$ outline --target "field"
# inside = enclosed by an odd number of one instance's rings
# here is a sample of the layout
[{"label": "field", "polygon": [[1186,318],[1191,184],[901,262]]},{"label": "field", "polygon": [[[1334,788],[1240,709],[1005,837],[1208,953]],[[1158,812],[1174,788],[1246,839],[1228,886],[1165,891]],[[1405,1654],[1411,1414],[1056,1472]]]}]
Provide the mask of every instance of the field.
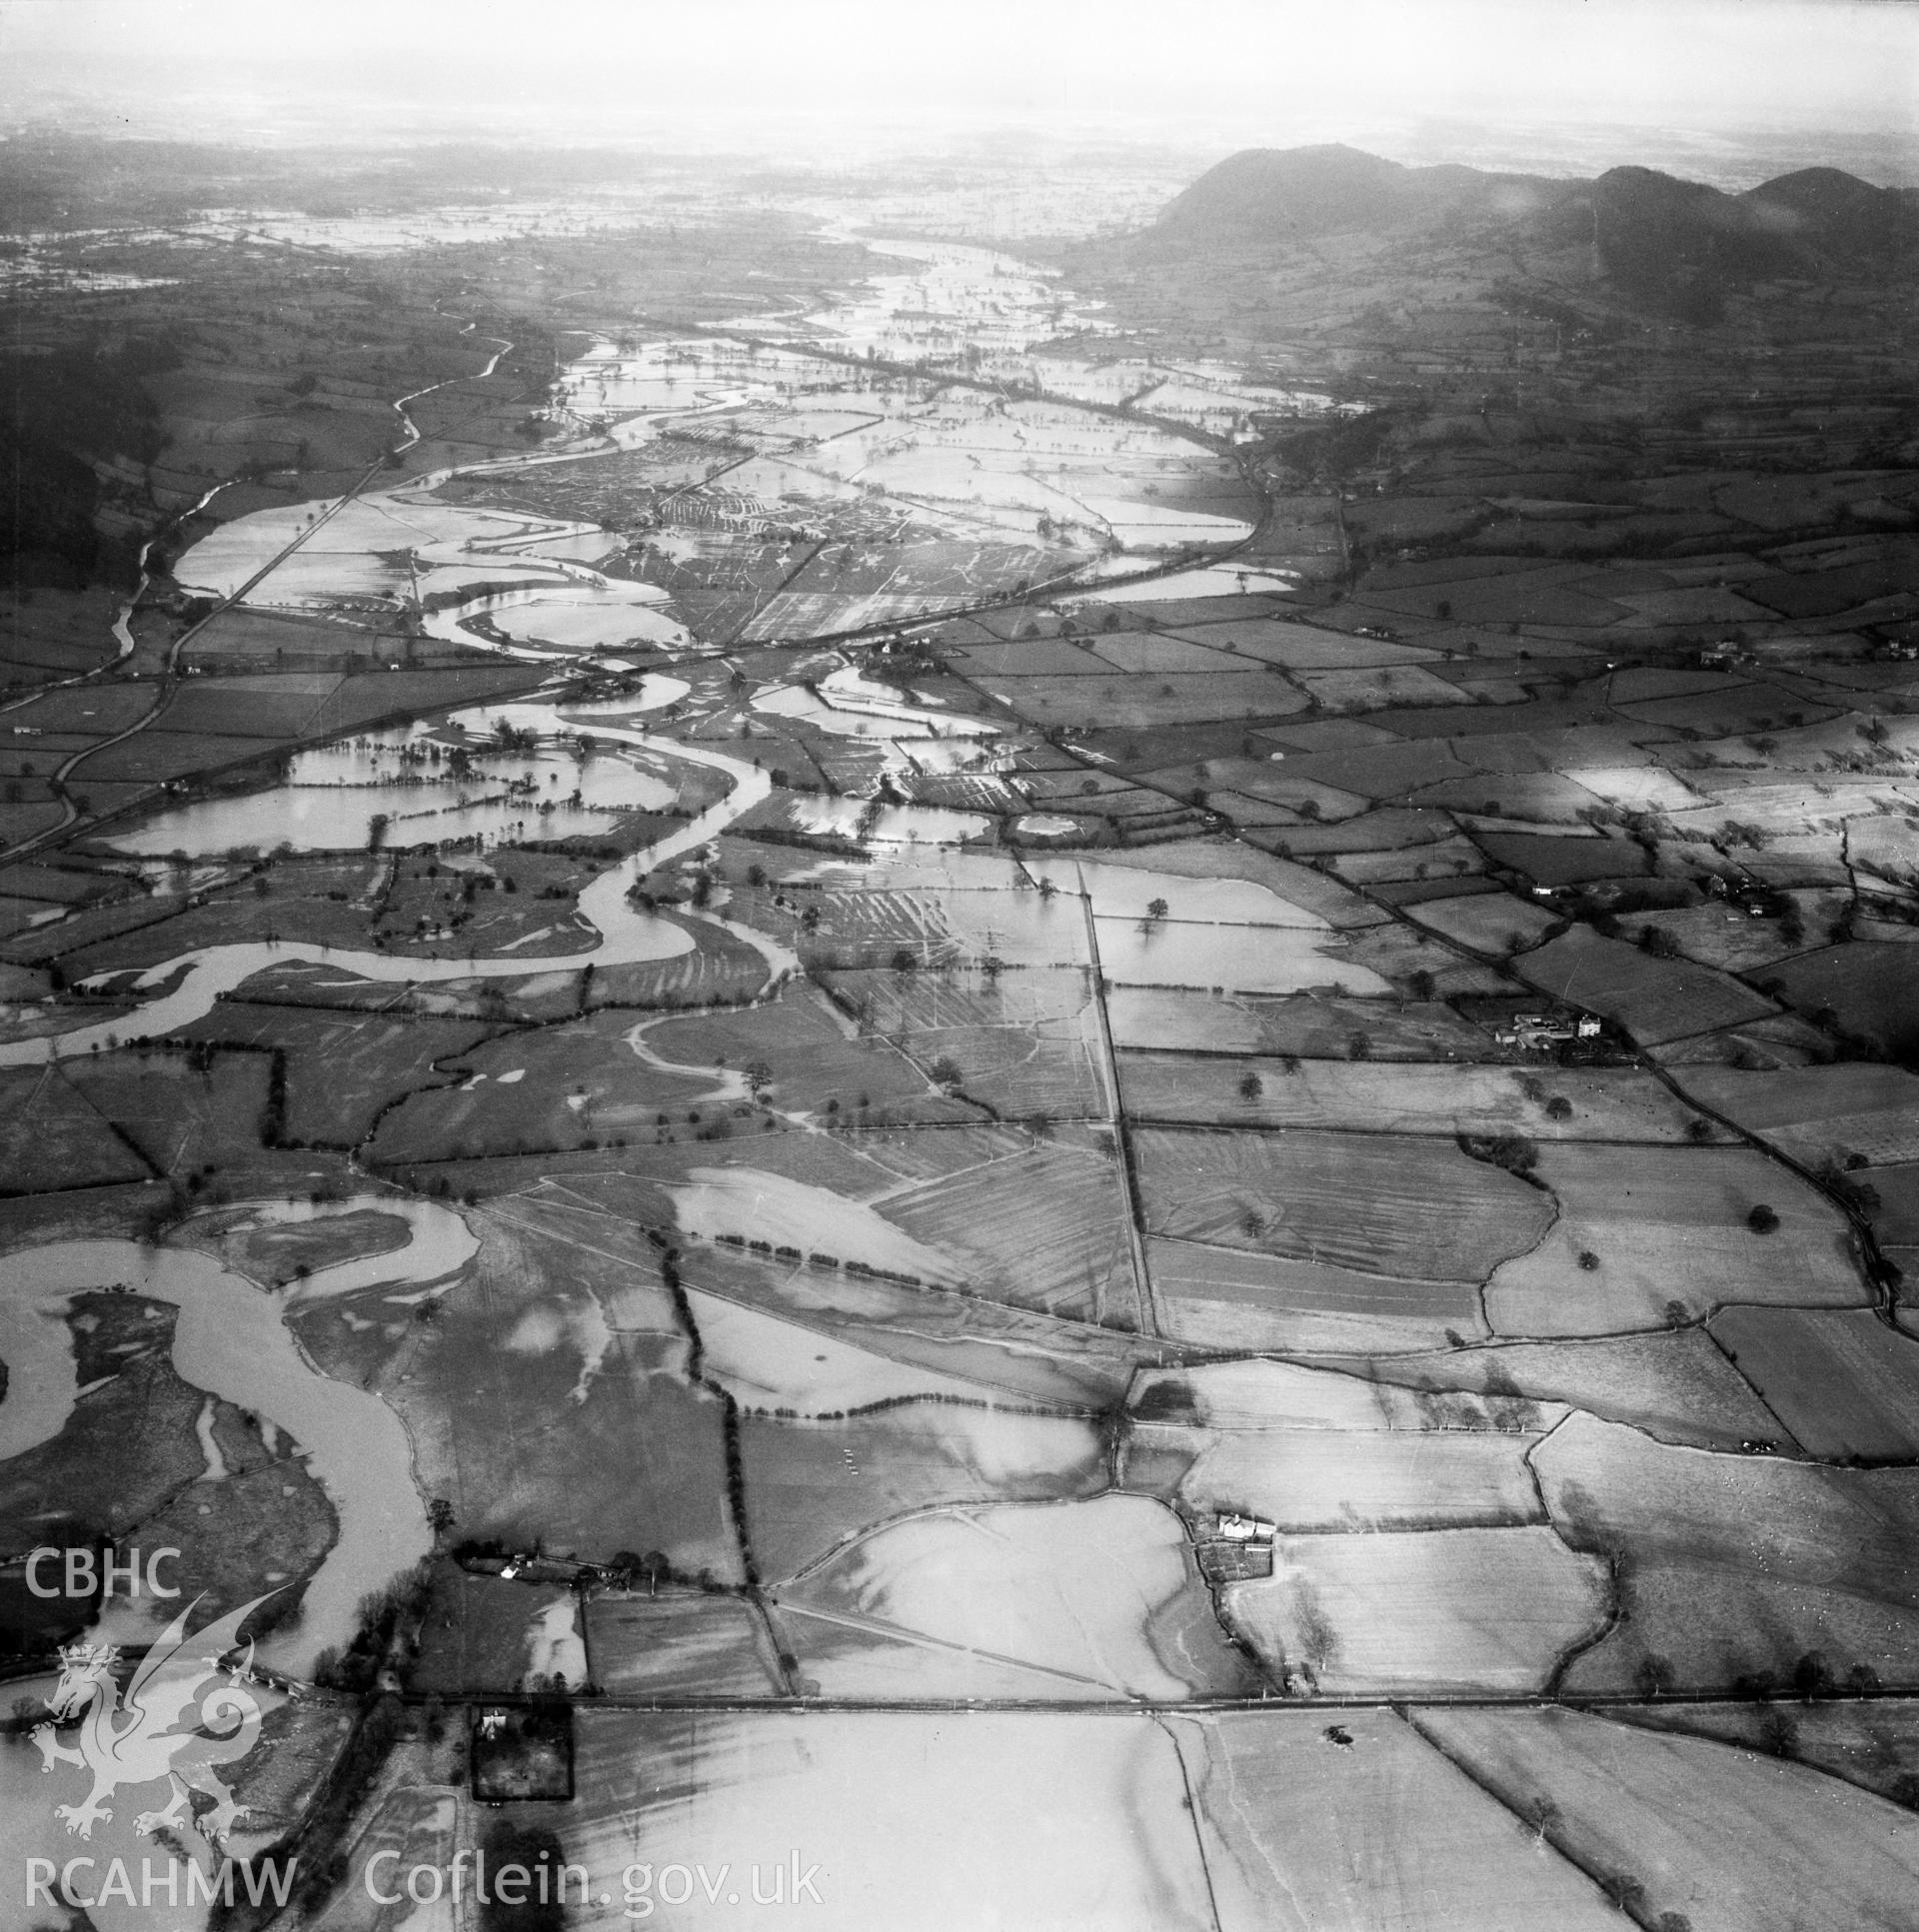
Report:
[{"label": "field", "polygon": [[1641,1043],[1654,1044],[1764,1016],[1776,1008],[1736,980],[1682,961],[1663,961],[1577,929],[1524,955],[1516,964],[1522,978],[1556,997],[1570,997],[1576,988],[1579,1003],[1615,1020]]},{"label": "field", "polygon": [[[1195,1510],[1240,1512],[1276,1522],[1282,1532],[1346,1531],[1353,1533],[1528,1523],[1542,1516],[1523,1456],[1538,1437],[1439,1426],[1429,1431],[1260,1430],[1191,1440],[1198,1452],[1177,1486],[1179,1498]],[[1152,1448],[1184,1446],[1184,1441],[1164,1445],[1154,1435]]]},{"label": "field", "polygon": [[1159,988],[1113,988],[1106,1005],[1115,1047],[1190,1053],[1255,1054],[1287,1052],[1320,1060],[1349,1055],[1354,1033],[1363,1032],[1373,1056],[1406,1064],[1429,1058],[1477,1058],[1496,1050],[1489,1034],[1463,1020],[1449,1006],[1435,1002],[1382,1002],[1312,995],[1275,999],[1232,997]]},{"label": "field", "polygon": [[1910,991],[1913,961],[1905,946],[1857,943],[1817,952],[1766,968],[1767,987],[1777,986],[1778,995],[1807,1016],[1830,1015],[1827,1022],[1866,1039],[1879,1051],[1892,1056],[1907,1056],[1917,1043]]},{"label": "field", "polygon": [[4,1103],[4,1125],[0,1130],[8,1192],[36,1193],[55,1188],[146,1180],[152,1171],[147,1161],[113,1131],[111,1123],[57,1070],[0,1072],[0,1103]]},{"label": "field", "polygon": [[[1226,1613],[1275,1675],[1333,1694],[1390,1697],[1463,1689],[1536,1690],[1546,1685],[1565,1653],[1596,1632],[1605,1619],[1606,1588],[1604,1566],[1569,1549],[1550,1528],[1443,1529],[1281,1538],[1274,1545],[1274,1574],[1269,1581],[1231,1584],[1225,1592]],[[1487,1593],[1502,1606],[1495,1619],[1484,1613]]]},{"label": "field", "polygon": [[365,1139],[387,1107],[407,1088],[449,1082],[454,1076],[440,1069],[440,1062],[456,1060],[488,1036],[482,1026],[421,1016],[322,1010],[236,1000],[224,1002],[192,1031],[196,1037],[279,1050],[287,1055],[287,1132],[299,1141],[353,1146]]},{"label": "field", "polygon": [[1125,1327],[1138,1326],[1139,1311],[1119,1202],[1119,1184],[1107,1148],[1038,1143],[1014,1160],[965,1171],[893,1196],[880,1211],[910,1236],[948,1254],[972,1292],[1053,1313]]},{"label": "field", "polygon": [[1857,1664],[1894,1677],[1913,1635],[1913,1520],[1919,1513],[1919,1490],[1910,1469],[1842,1470],[1766,1457],[1713,1455],[1655,1445],[1628,1428],[1576,1415],[1539,1448],[1534,1461],[1549,1508],[1569,1538],[1615,1558],[1624,1612],[1612,1633],[1569,1666],[1565,1687],[1629,1689],[1647,1679],[1648,1661],[1677,1687],[1729,1688],[1742,1680],[1783,1682],[1807,1653],[1818,1652],[1838,1680]]},{"label": "field", "polygon": [[1862,1153],[1872,1165],[1919,1159],[1919,1077],[1893,1066],[1848,1064],[1770,1072],[1744,1071],[1710,1067],[1688,1070],[1685,1083],[1701,1100],[1810,1165],[1831,1157],[1843,1161],[1848,1153]]},{"label": "field", "polygon": [[1630,1423],[1662,1441],[1731,1451],[1753,1440],[1778,1442],[1780,1422],[1702,1328],[1691,1326],[1652,1333],[1546,1342],[1500,1342],[1493,1346],[1369,1358],[1350,1367],[1411,1388],[1519,1392],[1531,1400],[1568,1403],[1595,1416]]},{"label": "field", "polygon": [[1543,1837],[1585,1869],[1634,1881],[1634,1901],[1648,1918],[1675,1911],[1700,1932],[1779,1932],[1816,1923],[1895,1924],[1908,1905],[1919,1863],[1897,1809],[1794,1765],[1704,1740],[1650,1733],[1577,1711],[1493,1712],[1422,1712],[1418,1726],[1450,1759],[1516,1809],[1545,1802],[1553,1808]]},{"label": "field", "polygon": [[[1025,1673],[1030,1695],[1068,1698],[1149,1697],[1162,1700],[1241,1687],[1247,1681],[1242,1661],[1228,1649],[1185,1558],[1185,1537],[1171,1512],[1140,1497],[1115,1496],[1053,1506],[946,1511],[883,1527],[777,1595],[783,1619],[803,1644],[814,1620],[922,1645],[918,1695],[966,1696],[972,1658]],[[861,1652],[831,1649],[811,1671],[828,1695],[858,1696],[862,1688]]]},{"label": "field", "polygon": [[1919,1460],[1919,1347],[1866,1310],[1822,1311],[1782,1308],[1729,1307],[1713,1318],[1712,1334],[1808,1453],[1823,1459],[1886,1462]]},{"label": "field", "polygon": [[1409,915],[1415,922],[1474,951],[1488,954],[1518,953],[1537,943],[1555,924],[1552,915],[1539,908],[1515,903],[1499,895],[1432,900],[1409,907]]},{"label": "field", "polygon": [[[1571,1068],[1539,1074],[1521,1067],[1304,1059],[1289,1072],[1283,1060],[1249,1056],[1219,1063],[1168,1052],[1130,1051],[1119,1062],[1126,1103],[1134,1117],[1273,1128],[1311,1127],[1401,1134],[1522,1133],[1544,1139],[1636,1139],[1667,1143],[1685,1140],[1691,1113],[1658,1081],[1628,1068]],[[1343,1041],[1346,1051],[1372,1051],[1372,1033],[1361,1023]]]},{"label": "field", "polygon": [[762,1622],[748,1605],[732,1598],[669,1592],[657,1597],[635,1594],[594,1596],[588,1607],[590,1645],[597,1682],[610,1694],[624,1696],[751,1696],[771,1694],[780,1688],[780,1673]]},{"label": "field", "polygon": [[[605,1713],[581,1718],[576,1803],[561,1825],[567,1858],[611,1879],[636,1862],[653,1867],[656,1891],[674,1864],[734,1873],[735,1885],[757,1866],[764,1897],[773,1894],[775,1866],[786,1880],[812,1873],[813,1891],[847,1932],[889,1932],[903,1923],[999,1922],[1143,1932],[1197,1932],[1212,1924],[1201,1857],[1183,1808],[1179,1753],[1150,1716],[979,1714],[962,1723],[904,1713],[729,1716]],[[674,1916],[686,1925],[732,1923],[742,1912],[696,1888]],[[618,1885],[608,1885],[615,1901],[585,1922],[621,1924]],[[936,1806],[948,1822],[931,1851],[923,1827]]]},{"label": "field", "polygon": [[1919,1711],[1911,1699],[1887,1697],[1864,1701],[1840,1700],[1799,1704],[1787,1717],[1769,1703],[1702,1704],[1677,1702],[1635,1706],[1625,1713],[1629,1721],[1657,1730],[1719,1740],[1751,1752],[1791,1758],[1813,1771],[1901,1802],[1910,1802],[1912,1772],[1905,1767],[1911,1762]]},{"label": "field", "polygon": [[749,1530],[757,1560],[769,1579],[787,1579],[808,1571],[874,1526],[949,1505],[1020,1500],[1050,1501],[1084,1494],[1098,1486],[1098,1439],[1085,1419],[1005,1413],[932,1402],[915,1402],[840,1421],[801,1424],[764,1416],[750,1416],[741,1429],[741,1453],[749,1494]]},{"label": "field", "polygon": [[902,1361],[756,1308],[695,1289],[688,1296],[703,1343],[707,1369],[744,1408],[810,1416],[854,1412],[921,1396],[983,1403],[995,1392],[980,1384],[910,1361]]},{"label": "field", "polygon": [[[523,1690],[531,1673],[548,1676],[556,1666],[551,1653],[558,1647],[549,1632],[554,1624],[571,1634],[576,1609],[569,1593],[552,1585],[522,1586],[493,1577],[466,1574],[448,1564],[436,1567],[433,1596],[424,1618],[417,1681],[423,1690],[457,1697]],[[578,1637],[572,1637],[558,1666],[574,1681],[584,1674]]]},{"label": "field", "polygon": [[[1301,1130],[1271,1134],[1190,1132],[1148,1128],[1136,1135],[1143,1211],[1153,1233],[1416,1280],[1481,1279],[1502,1261],[1531,1247],[1549,1225],[1549,1207],[1537,1191],[1491,1165],[1471,1160],[1448,1141],[1409,1136],[1341,1135]],[[1354,1223],[1350,1206],[1355,1193],[1369,1202],[1364,1223]]]},{"label": "field", "polygon": [[1145,1244],[1155,1307],[1163,1333],[1204,1348],[1245,1351],[1294,1350],[1305,1353],[1437,1346],[1451,1335],[1482,1333],[1478,1282],[1463,1280],[1417,1280],[1205,1242],[1152,1237]]},{"label": "field", "polygon": [[[1860,1305],[1867,1297],[1836,1210],[1807,1185],[1749,1150],[1702,1148],[1655,1150],[1628,1147],[1555,1145],[1542,1148],[1536,1173],[1557,1202],[1557,1216],[1536,1247],[1496,1269],[1486,1288],[1486,1312],[1496,1332],[1514,1336],[1598,1334],[1693,1317],[1727,1303],[1751,1302],[1833,1306]],[[1777,1225],[1763,1234],[1747,1224],[1753,1208],[1769,1206]]]},{"label": "field", "polygon": [[1165,1720],[1187,1769],[1219,1923],[1230,1928],[1271,1925],[1293,1932],[1366,1932],[1383,1922],[1418,1932],[1530,1932],[1544,1924],[1584,1932],[1617,1925],[1617,1914],[1590,1878],[1566,1860],[1542,1856],[1535,1834],[1396,1714],[1343,1710],[1333,1726],[1311,1713],[1174,1715]]}]

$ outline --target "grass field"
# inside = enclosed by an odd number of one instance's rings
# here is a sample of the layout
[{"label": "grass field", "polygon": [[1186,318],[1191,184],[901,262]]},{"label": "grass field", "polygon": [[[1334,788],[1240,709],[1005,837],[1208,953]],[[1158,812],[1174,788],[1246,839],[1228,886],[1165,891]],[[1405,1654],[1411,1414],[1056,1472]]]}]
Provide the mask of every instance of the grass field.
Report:
[{"label": "grass field", "polygon": [[1604,1550],[1615,1559],[1624,1615],[1608,1636],[1570,1665],[1566,1688],[1633,1688],[1655,1657],[1675,1687],[1725,1688],[1760,1675],[1784,1683],[1803,1656],[1817,1651],[1838,1680],[1859,1663],[1897,1680],[1919,1630],[1914,1585],[1919,1573],[1919,1483],[1911,1469],[1841,1470],[1774,1457],[1710,1454],[1655,1444],[1632,1429],[1576,1414],[1541,1446],[1533,1458],[1552,1517],[1581,1547]]},{"label": "grass field", "polygon": [[[1532,1691],[1544,1685],[1564,1652],[1602,1625],[1605,1603],[1605,1571],[1595,1559],[1572,1552],[1550,1528],[1443,1529],[1281,1538],[1274,1545],[1274,1573],[1270,1580],[1227,1585],[1224,1609],[1271,1670],[1327,1692],[1385,1697],[1453,1690]],[[1501,1606],[1496,1617],[1485,1614],[1488,1597]]]},{"label": "grass field", "polygon": [[1480,1432],[1460,1429],[1350,1431],[1273,1429],[1222,1434],[1204,1442],[1177,1488],[1180,1499],[1197,1510],[1245,1512],[1276,1523],[1282,1532],[1345,1531],[1363,1534],[1391,1530],[1520,1525],[1543,1518],[1523,1456],[1536,1435]]},{"label": "grass field", "polygon": [[971,1292],[1075,1318],[1135,1327],[1139,1321],[1117,1177],[1109,1153],[1041,1142],[1014,1159],[960,1173],[887,1199],[879,1211],[913,1237],[950,1255]]},{"label": "grass field", "polygon": [[1483,1332],[1476,1282],[1414,1280],[1201,1242],[1149,1237],[1145,1249],[1162,1333],[1208,1349],[1349,1352],[1356,1349],[1419,1349],[1437,1346],[1451,1333],[1474,1336]]},{"label": "grass field", "polygon": [[596,1680],[612,1695],[754,1696],[773,1693],[779,1686],[778,1666],[764,1625],[749,1605],[736,1598],[690,1594],[670,1589],[656,1598],[643,1593],[597,1594],[588,1601],[587,1618]]},{"label": "grass field", "polygon": [[[1691,1114],[1662,1084],[1637,1070],[1606,1068],[1529,1069],[1499,1066],[1308,1059],[1291,1072],[1273,1058],[1196,1059],[1180,1052],[1125,1051],[1118,1061],[1127,1108],[1136,1117],[1238,1126],[1340,1128],[1358,1131],[1443,1135],[1510,1131],[1548,1139],[1606,1138],[1670,1142],[1684,1139]],[[1372,1032],[1361,1023],[1342,1042],[1349,1053],[1357,1038],[1371,1052]],[[1229,1002],[1214,1002],[1211,1010],[1232,1014]],[[1243,1089],[1248,1075],[1258,1084],[1251,1095]]]},{"label": "grass field", "polygon": [[875,1526],[939,1506],[1079,1496],[1098,1486],[1097,1434],[1085,1419],[1014,1414],[924,1401],[842,1421],[803,1424],[755,1416],[744,1421],[742,1443],[751,1536],[763,1572],[770,1578],[789,1578]]},{"label": "grass field", "polygon": [[1749,1440],[1779,1441],[1780,1422],[1700,1327],[1652,1333],[1548,1342],[1503,1342],[1493,1346],[1368,1358],[1349,1365],[1414,1389],[1495,1391],[1508,1386],[1535,1400],[1568,1403],[1604,1418],[1630,1423],[1662,1441],[1733,1451]]},{"label": "grass field", "polygon": [[1856,942],[1825,949],[1766,968],[1767,986],[1778,985],[1780,996],[1809,1016],[1831,1015],[1841,1029],[1863,1037],[1886,1054],[1906,1056],[1919,1041],[1919,1017],[1915,1016],[1911,992],[1914,959],[1908,946]]},{"label": "grass field", "polygon": [[535,1667],[546,1676],[552,1667],[538,1658],[536,1636],[553,1616],[571,1628],[575,1605],[571,1593],[560,1586],[516,1584],[493,1576],[471,1575],[444,1561],[435,1567],[432,1596],[422,1622],[422,1647],[410,1681],[415,1689],[454,1696],[519,1691]]},{"label": "grass field", "polygon": [[[1496,1331],[1515,1336],[1595,1334],[1658,1325],[1672,1315],[1695,1316],[1727,1302],[1855,1306],[1867,1299],[1838,1212],[1805,1183],[1746,1149],[1556,1145],[1542,1149],[1537,1172],[1558,1202],[1558,1215],[1536,1247],[1499,1267],[1487,1286],[1485,1310]],[[1779,1221],[1774,1231],[1759,1234],[1748,1225],[1748,1215],[1756,1205],[1770,1206]]]},{"label": "grass field", "polygon": [[1659,1731],[1719,1740],[1754,1754],[1788,1757],[1815,1771],[1896,1800],[1906,1798],[1919,1741],[1919,1704],[1907,1698],[1886,1697],[1869,1700],[1838,1700],[1801,1704],[1780,1722],[1782,1712],[1765,1702],[1641,1704],[1622,1709],[1619,1719]]},{"label": "grass field", "polygon": [[1919,1460],[1919,1344],[1881,1322],[1875,1313],[1865,1310],[1729,1307],[1714,1317],[1711,1331],[1810,1455],[1842,1460],[1905,1461]]},{"label": "grass field", "polygon": [[1281,998],[1232,998],[1148,988],[1115,988],[1108,1000],[1108,1017],[1116,1046],[1193,1052],[1293,1054],[1314,1059],[1349,1058],[1354,1034],[1362,1031],[1375,1058],[1405,1063],[1431,1059],[1477,1059],[1497,1050],[1488,1032],[1462,1019],[1450,1006],[1438,1001],[1351,999],[1312,994]]},{"label": "grass field", "polygon": [[1534,1712],[1422,1711],[1417,1725],[1482,1785],[1519,1811],[1545,1800],[1555,1808],[1545,1837],[1586,1869],[1637,1881],[1641,1922],[1676,1912],[1700,1932],[1787,1932],[1807,1925],[1897,1925],[1907,1911],[1919,1873],[1919,1851],[1899,1809],[1798,1766],[1706,1740],[1656,1734],[1585,1712],[1546,1710]]},{"label": "grass field", "polygon": [[1810,1164],[1859,1152],[1875,1165],[1919,1159],[1919,1077],[1896,1066],[1850,1063],[1754,1073],[1719,1067],[1688,1068],[1682,1083],[1701,1100]]},{"label": "grass field", "polygon": [[1568,1932],[1605,1932],[1620,1921],[1596,1885],[1571,1863],[1542,1852],[1527,1826],[1394,1714],[1343,1710],[1331,1726],[1317,1712],[1172,1714],[1165,1721],[1186,1766],[1220,1926],[1271,1926],[1287,1932],[1370,1932],[1387,1923],[1406,1932],[1532,1932],[1547,1925]]},{"label": "grass field", "polygon": [[[1148,1128],[1135,1135],[1143,1213],[1153,1233],[1419,1280],[1480,1279],[1501,1261],[1533,1246],[1550,1222],[1547,1198],[1499,1169],[1470,1159],[1447,1139],[1371,1134],[1341,1135],[1302,1130],[1275,1133],[1174,1131]],[[1355,1195],[1368,1203],[1363,1221],[1351,1214]]]},{"label": "grass field", "polygon": [[10,1069],[0,1074],[0,1171],[4,1171],[6,1192],[32,1194],[60,1188],[145,1180],[153,1172],[148,1162],[114,1130],[112,1125],[56,1065],[45,1068]]},{"label": "grass field", "polygon": [[1407,908],[1408,917],[1445,937],[1481,953],[1497,955],[1519,951],[1535,943],[1556,924],[1555,916],[1538,907],[1497,893],[1428,901]]}]

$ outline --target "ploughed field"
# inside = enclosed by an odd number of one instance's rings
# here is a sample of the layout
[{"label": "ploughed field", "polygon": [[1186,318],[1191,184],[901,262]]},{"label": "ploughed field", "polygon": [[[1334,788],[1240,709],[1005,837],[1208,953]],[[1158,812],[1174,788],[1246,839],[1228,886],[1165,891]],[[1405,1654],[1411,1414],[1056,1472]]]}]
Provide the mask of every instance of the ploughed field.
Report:
[{"label": "ploughed field", "polygon": [[[1058,287],[989,251],[918,243],[857,290],[715,331],[595,335],[544,398],[548,440],[231,517],[173,563],[178,588],[223,601],[165,693],[126,678],[26,707],[101,786],[68,838],[0,866],[0,1580],[23,1661],[81,1634],[151,1643],[149,1603],[41,1605],[17,1584],[31,1548],[170,1539],[210,1610],[262,1598],[260,1658],[318,1696],[261,1744],[260,1851],[350,1748],[326,1718],[395,1686],[421,1699],[334,1834],[350,1894],[375,1850],[468,1843],[447,1710],[572,1708],[572,1804],[502,1814],[608,1882],[581,1922],[619,1920],[621,1868],[817,1868],[839,1923],[1511,1925],[1894,1923],[1919,1865],[1919,1330],[1900,1267],[1919,1247],[1919,1088],[1906,1070],[1919,749],[1901,671],[1849,649],[1703,669],[1654,623],[1839,609],[1861,560],[1827,548],[1657,569],[1502,554],[1338,572],[1337,497],[1233,449],[1275,389],[1255,365],[1131,369],[1135,346],[1071,331]],[[389,642],[401,670],[273,671],[271,655],[322,625]],[[158,786],[316,741],[262,781],[187,799]],[[1725,482],[1715,518],[1783,516]]]}]

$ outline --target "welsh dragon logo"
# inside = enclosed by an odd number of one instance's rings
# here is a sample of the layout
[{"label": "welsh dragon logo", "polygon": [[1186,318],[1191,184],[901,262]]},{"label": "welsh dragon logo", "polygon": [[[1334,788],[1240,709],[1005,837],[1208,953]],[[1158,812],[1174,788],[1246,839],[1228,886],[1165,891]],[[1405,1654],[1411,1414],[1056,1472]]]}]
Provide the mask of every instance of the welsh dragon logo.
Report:
[{"label": "welsh dragon logo", "polygon": [[[172,1792],[165,1808],[138,1813],[134,1829],[149,1838],[164,1827],[197,1829],[210,1845],[219,1846],[244,1812],[215,1770],[248,1755],[259,1737],[262,1715],[258,1700],[221,1670],[221,1660],[240,1647],[239,1630],[263,1596],[206,1625],[189,1640],[186,1625],[199,1598],[182,1610],[137,1666],[123,1696],[114,1673],[119,1646],[84,1643],[60,1649],[61,1675],[47,1705],[52,1716],[31,1732],[47,1773],[69,1764],[91,1775],[92,1787],[82,1802],[56,1807],[69,1832],[91,1838],[93,1826],[114,1816],[104,1801],[122,1788],[166,1782]],[[194,1791],[213,1799],[212,1808],[195,1818],[189,1809]],[[59,1729],[78,1721],[77,1749],[58,1742]],[[253,1660],[250,1641],[237,1670],[244,1677]]]}]

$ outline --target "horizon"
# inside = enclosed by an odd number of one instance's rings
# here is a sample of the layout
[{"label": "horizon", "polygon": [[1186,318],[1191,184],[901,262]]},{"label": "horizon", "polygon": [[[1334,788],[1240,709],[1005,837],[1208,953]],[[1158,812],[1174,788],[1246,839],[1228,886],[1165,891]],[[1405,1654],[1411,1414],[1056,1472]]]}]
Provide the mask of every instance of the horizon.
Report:
[{"label": "horizon", "polygon": [[1587,175],[1631,161],[1715,183],[1829,164],[1896,186],[1919,181],[1919,9],[1868,0],[1446,0],[1412,13],[1385,0],[1357,0],[1334,20],[1301,1],[1212,0],[1169,39],[1157,8],[1076,1],[918,16],[907,31],[874,0],[826,0],[795,13],[760,0],[727,0],[690,21],[663,5],[581,0],[546,60],[530,59],[519,21],[495,0],[423,0],[398,11],[355,0],[320,8],[182,0],[0,0],[0,123],[12,131],[352,152],[474,142],[514,149],[612,148],[659,155],[735,155],[781,166],[838,169],[1023,141],[1046,155],[1115,148],[1203,167],[1233,151],[1343,143],[1399,162]]}]

